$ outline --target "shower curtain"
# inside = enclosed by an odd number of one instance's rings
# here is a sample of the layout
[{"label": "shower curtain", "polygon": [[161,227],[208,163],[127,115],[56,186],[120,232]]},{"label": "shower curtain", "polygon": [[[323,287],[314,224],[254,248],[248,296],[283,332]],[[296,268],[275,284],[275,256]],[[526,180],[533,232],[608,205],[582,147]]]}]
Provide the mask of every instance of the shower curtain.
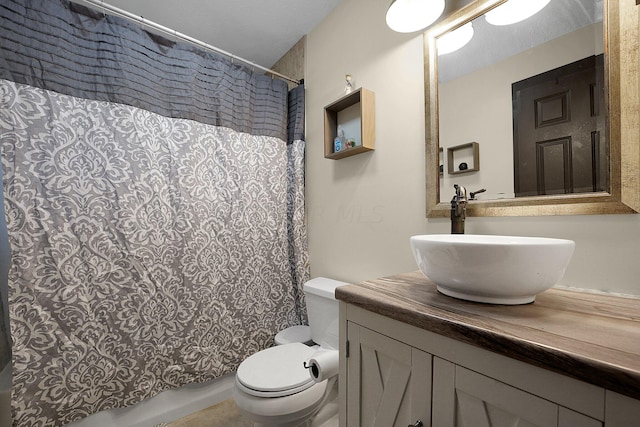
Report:
[{"label": "shower curtain", "polygon": [[245,357],[270,345],[276,331],[307,321],[301,286],[308,277],[304,211],[304,89],[301,85],[288,94],[286,83],[260,74],[217,55],[146,32],[135,24],[62,0],[0,0],[0,147],[2,151],[4,206],[11,252],[8,286],[8,307],[12,346],[13,388],[12,403],[13,423],[17,426],[60,426],[102,410],[130,405],[168,389],[212,379],[233,371]]}]

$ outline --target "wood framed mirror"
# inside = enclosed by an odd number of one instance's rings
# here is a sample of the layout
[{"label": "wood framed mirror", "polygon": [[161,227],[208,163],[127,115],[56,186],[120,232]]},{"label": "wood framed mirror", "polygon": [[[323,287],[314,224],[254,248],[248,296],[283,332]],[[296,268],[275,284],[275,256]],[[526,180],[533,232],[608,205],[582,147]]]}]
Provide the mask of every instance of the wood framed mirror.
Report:
[{"label": "wood framed mirror", "polygon": [[[528,87],[524,77],[539,80],[542,74],[554,72],[558,65],[545,65],[531,52],[537,47],[521,48],[515,55],[525,56],[534,62],[529,75],[508,76],[507,87],[498,90],[510,98],[499,102],[508,103],[509,111],[494,108],[491,97],[481,98],[477,106],[455,118],[455,129],[471,130],[471,134],[451,136],[451,116],[444,108],[451,108],[440,97],[453,92],[460,101],[467,94],[477,100],[478,95],[463,91],[489,85],[482,78],[467,86],[462,92],[449,91],[441,85],[442,75],[437,74],[440,68],[448,80],[459,78],[450,74],[484,72],[491,75],[506,74],[497,68],[496,62],[486,61],[489,49],[495,43],[489,38],[480,37],[474,54],[460,52],[452,73],[443,59],[439,68],[437,43],[444,36],[470,22],[484,24],[485,14],[503,4],[507,0],[475,0],[448,16],[424,33],[426,138],[426,181],[427,217],[449,217],[454,183],[464,185],[469,192],[488,187],[486,193],[467,204],[467,216],[521,216],[636,213],[640,211],[640,78],[638,74],[640,58],[639,38],[640,16],[636,0],[592,0],[600,12],[600,24],[596,26],[596,52],[588,54],[601,64],[596,77],[602,86],[589,101],[579,97],[569,89],[565,90],[573,99],[554,96],[528,99],[525,104],[543,105],[546,100],[551,107],[548,114],[541,106],[533,108],[539,124],[543,126],[555,121],[568,121],[563,109],[569,104],[584,105],[588,103],[592,113],[599,108],[600,118],[586,143],[576,136],[564,138],[561,130],[557,138],[546,135],[537,145],[537,168],[547,155],[547,171],[555,161],[550,153],[556,152],[565,158],[580,157],[579,146],[591,144],[588,160],[593,167],[592,188],[584,189],[577,174],[575,181],[566,169],[555,174],[570,184],[555,191],[545,190],[544,180],[551,182],[553,173],[535,179],[543,184],[533,196],[530,190],[515,192],[519,182],[513,164],[518,162],[513,143],[517,119],[513,107],[522,87]],[[481,168],[461,175],[458,169],[449,175],[443,156],[449,146],[458,146],[473,141],[478,143]],[[565,65],[570,69],[582,66],[568,52]],[[519,31],[519,38],[525,35],[533,37],[540,27],[534,20],[534,29]],[[545,43],[564,37],[576,37],[566,31],[562,35],[547,35]],[[508,140],[507,146],[500,148],[490,145],[499,139]],[[502,125],[490,124],[486,114],[500,118]],[[573,22],[578,12],[559,13],[555,15],[563,15]],[[564,29],[576,24],[554,22],[554,27]],[[551,0],[550,6],[561,7],[566,2]],[[512,163],[498,173],[498,163],[507,164]],[[572,1],[574,5],[583,8],[584,3]],[[499,187],[507,182],[510,186],[506,190]],[[484,118],[475,116],[476,111],[485,114]],[[502,57],[497,63],[513,60]],[[576,25],[583,29],[590,23]],[[512,38],[502,35],[501,41]],[[509,135],[498,134],[500,129]],[[599,139],[592,138],[598,132]]]}]

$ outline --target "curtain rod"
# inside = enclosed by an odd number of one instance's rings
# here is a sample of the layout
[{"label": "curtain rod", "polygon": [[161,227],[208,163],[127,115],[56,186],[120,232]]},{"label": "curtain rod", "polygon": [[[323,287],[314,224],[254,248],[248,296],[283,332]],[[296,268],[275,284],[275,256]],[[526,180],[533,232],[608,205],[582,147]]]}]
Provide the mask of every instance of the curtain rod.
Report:
[{"label": "curtain rod", "polygon": [[165,34],[200,47],[207,50],[213,51],[263,71],[271,75],[297,84],[301,84],[303,80],[297,80],[255,63],[230,53],[226,51],[159,24],[151,21],[141,16],[136,15],[109,4],[101,0],[72,0],[72,1],[89,5],[104,12],[108,11],[110,13],[136,22]]}]

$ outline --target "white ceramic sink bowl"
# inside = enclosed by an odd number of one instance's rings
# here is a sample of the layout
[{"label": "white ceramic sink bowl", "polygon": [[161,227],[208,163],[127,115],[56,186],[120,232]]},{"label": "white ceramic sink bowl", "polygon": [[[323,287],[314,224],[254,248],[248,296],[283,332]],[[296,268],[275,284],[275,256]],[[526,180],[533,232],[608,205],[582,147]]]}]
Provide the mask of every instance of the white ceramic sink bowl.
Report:
[{"label": "white ceramic sink bowl", "polygon": [[498,304],[524,304],[533,302],[537,294],[546,290],[555,285],[562,277],[573,254],[575,243],[570,240],[545,238],[508,236],[452,234],[453,235],[421,235],[411,237],[410,241],[413,252],[420,270],[437,285],[437,289],[445,295],[478,302]]}]

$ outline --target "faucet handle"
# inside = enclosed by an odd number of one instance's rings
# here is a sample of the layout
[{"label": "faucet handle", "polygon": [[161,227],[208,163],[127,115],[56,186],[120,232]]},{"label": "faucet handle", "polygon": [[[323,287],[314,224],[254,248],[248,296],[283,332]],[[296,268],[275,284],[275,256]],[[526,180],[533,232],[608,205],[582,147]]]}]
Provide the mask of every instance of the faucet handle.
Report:
[{"label": "faucet handle", "polygon": [[486,189],[483,188],[483,189],[478,190],[474,192],[470,192],[470,199],[468,200],[475,200],[475,196],[478,194],[485,192],[486,192]]}]

